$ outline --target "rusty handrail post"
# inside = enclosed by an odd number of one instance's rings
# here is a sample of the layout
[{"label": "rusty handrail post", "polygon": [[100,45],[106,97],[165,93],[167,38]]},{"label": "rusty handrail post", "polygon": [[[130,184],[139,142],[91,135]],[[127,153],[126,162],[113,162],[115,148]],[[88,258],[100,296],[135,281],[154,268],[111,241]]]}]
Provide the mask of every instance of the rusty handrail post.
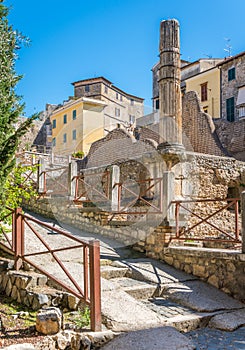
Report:
[{"label": "rusty handrail post", "polygon": [[100,269],[100,241],[94,240],[89,242],[89,257],[90,279],[90,309],[91,331],[101,331],[101,292]]},{"label": "rusty handrail post", "polygon": [[79,185],[79,176],[76,176],[76,179],[75,192],[74,200],[77,200],[78,199]]},{"label": "rusty handrail post", "polygon": [[88,247],[87,245],[83,247],[83,253],[84,269],[84,296],[86,303],[88,299],[88,268]]},{"label": "rusty handrail post", "polygon": [[160,211],[162,214],[163,210],[163,180],[161,177],[160,182]]},{"label": "rusty handrail post", "polygon": [[118,213],[120,211],[121,203],[121,191],[122,193],[121,183],[116,184],[118,185]]},{"label": "rusty handrail post", "polygon": [[12,213],[12,251],[14,251],[15,253],[16,239],[16,208]]},{"label": "rusty handrail post", "polygon": [[235,199],[235,204],[234,202],[235,206],[235,236],[236,240],[239,240],[239,217],[238,219],[239,213],[239,203],[237,199]]},{"label": "rusty handrail post", "polygon": [[242,226],[241,230],[242,244],[242,253],[245,254],[245,192],[244,190],[241,194],[241,212]]},{"label": "rusty handrail post", "polygon": [[179,238],[179,213],[180,203],[178,202],[176,202],[175,213],[176,230],[176,238]]},{"label": "rusty handrail post", "polygon": [[14,259],[15,261],[14,266],[15,270],[19,270],[21,268],[22,262],[21,258],[24,254],[24,222],[22,216],[20,215],[22,212],[22,208],[16,208],[13,217],[14,221],[13,228],[13,241]]}]

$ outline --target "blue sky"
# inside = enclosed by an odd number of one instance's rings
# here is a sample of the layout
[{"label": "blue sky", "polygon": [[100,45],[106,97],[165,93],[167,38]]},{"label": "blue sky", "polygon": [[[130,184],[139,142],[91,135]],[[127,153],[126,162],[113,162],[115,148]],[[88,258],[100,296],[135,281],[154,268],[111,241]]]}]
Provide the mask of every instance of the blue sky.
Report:
[{"label": "blue sky", "polygon": [[16,67],[17,73],[25,75],[17,87],[17,93],[22,96],[26,105],[25,114],[29,116],[44,109],[46,103],[61,103],[69,96],[73,95],[73,89],[72,82],[83,79],[98,76],[103,76],[111,81],[120,88],[132,94],[145,98],[146,105],[151,105],[152,89],[152,76],[151,69],[158,59],[159,29],[161,20],[175,18],[180,22],[181,34],[181,50],[182,58],[193,61],[201,57],[224,57],[228,54],[224,50],[227,44],[226,38],[230,39],[233,55],[245,50],[245,0],[236,0],[232,2],[227,0],[208,0],[201,2],[194,0],[120,0],[72,0],[68,1],[58,0],[44,0],[40,1],[26,0],[5,0],[4,4],[11,7],[9,21],[14,27],[30,38],[32,46],[20,49]]}]

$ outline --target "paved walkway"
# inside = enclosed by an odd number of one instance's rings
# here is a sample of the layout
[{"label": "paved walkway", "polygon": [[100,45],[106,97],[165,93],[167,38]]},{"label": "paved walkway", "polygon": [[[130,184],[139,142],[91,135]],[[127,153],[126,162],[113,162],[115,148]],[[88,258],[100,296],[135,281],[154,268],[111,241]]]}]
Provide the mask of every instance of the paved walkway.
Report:
[{"label": "paved walkway", "polygon": [[[124,350],[137,349],[142,350],[146,348],[135,346],[135,338],[137,334],[144,340],[143,334],[150,340],[150,332],[162,333],[158,338],[158,347],[147,348],[148,350],[155,349],[227,349],[245,349],[245,305],[233,299],[222,292],[191,275],[187,274],[159,261],[145,258],[142,254],[132,251],[117,241],[96,234],[86,233],[67,225],[63,226],[75,236],[78,236],[84,240],[99,239],[101,243],[102,307],[103,318],[107,327],[117,332],[127,331],[129,335],[133,330],[132,339],[127,344],[122,340]],[[79,284],[83,284],[82,267],[82,249],[57,253],[66,267],[68,267]],[[37,229],[47,241],[52,248],[57,248],[67,245],[71,245],[72,241],[59,234],[40,227]],[[51,255],[35,257],[35,262],[39,262],[42,266],[48,268],[49,273],[66,280],[66,276],[58,269]],[[40,241],[34,237],[28,228],[26,231],[27,239],[26,249],[37,252],[40,248]],[[177,331],[180,336],[181,342],[187,341],[185,346],[182,342],[182,347],[173,347],[175,342],[171,343],[166,331],[168,325],[169,335]],[[108,349],[121,349],[118,343],[123,335],[108,343]],[[54,223],[53,221],[42,218],[46,222]],[[160,346],[159,341],[162,345],[165,341],[166,347]],[[178,331],[185,331],[182,335]],[[39,220],[41,216],[35,215]],[[199,326],[204,328],[196,330]],[[112,346],[114,341],[117,345]]]},{"label": "paved walkway", "polygon": [[200,329],[187,333],[187,337],[191,340],[196,347],[196,350],[245,350],[245,326],[231,332],[229,332],[208,328]]}]

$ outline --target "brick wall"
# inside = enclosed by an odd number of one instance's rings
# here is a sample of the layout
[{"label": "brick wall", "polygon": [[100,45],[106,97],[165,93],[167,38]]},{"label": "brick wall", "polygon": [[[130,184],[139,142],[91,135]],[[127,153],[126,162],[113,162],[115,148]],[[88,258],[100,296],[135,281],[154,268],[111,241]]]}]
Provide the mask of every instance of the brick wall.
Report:
[{"label": "brick wall", "polygon": [[224,156],[228,154],[223,148],[215,132],[215,127],[211,117],[207,114],[201,111],[200,103],[199,98],[196,92],[191,91],[185,94],[182,101],[183,129],[185,144],[188,150],[191,147],[194,152],[216,155],[217,156]]}]

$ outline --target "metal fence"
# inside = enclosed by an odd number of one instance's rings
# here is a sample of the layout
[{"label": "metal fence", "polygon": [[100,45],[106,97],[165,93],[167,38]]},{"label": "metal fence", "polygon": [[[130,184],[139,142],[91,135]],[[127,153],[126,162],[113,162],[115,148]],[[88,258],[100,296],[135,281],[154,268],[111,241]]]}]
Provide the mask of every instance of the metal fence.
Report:
[{"label": "metal fence", "polygon": [[[100,275],[100,242],[97,240],[85,241],[77,237],[72,235],[68,232],[49,223],[43,222],[27,214],[23,213],[21,207],[15,210],[8,208],[9,211],[3,219],[6,219],[12,216],[12,228],[11,233],[1,225],[2,229],[1,245],[14,253],[15,269],[18,270],[21,268],[23,262],[26,262],[67,291],[75,296],[85,303],[90,307],[91,331],[101,331],[101,298]],[[60,252],[71,251],[78,248],[82,249],[81,260],[81,275],[83,275],[83,281],[82,285],[78,284],[75,278],[69,269],[64,263],[59,255]],[[52,257],[52,264],[56,264],[58,269],[59,268],[67,278],[64,280],[55,276],[55,273],[50,273],[50,266],[45,266],[36,262],[37,257],[41,256],[43,260],[43,256],[48,254]],[[43,234],[43,229],[66,238],[69,243],[65,246],[52,247],[50,243],[47,239],[47,235]],[[27,241],[32,240],[38,242],[35,246],[34,252],[27,248]],[[56,242],[62,240],[58,236]],[[28,230],[28,239],[26,234]]]}]

